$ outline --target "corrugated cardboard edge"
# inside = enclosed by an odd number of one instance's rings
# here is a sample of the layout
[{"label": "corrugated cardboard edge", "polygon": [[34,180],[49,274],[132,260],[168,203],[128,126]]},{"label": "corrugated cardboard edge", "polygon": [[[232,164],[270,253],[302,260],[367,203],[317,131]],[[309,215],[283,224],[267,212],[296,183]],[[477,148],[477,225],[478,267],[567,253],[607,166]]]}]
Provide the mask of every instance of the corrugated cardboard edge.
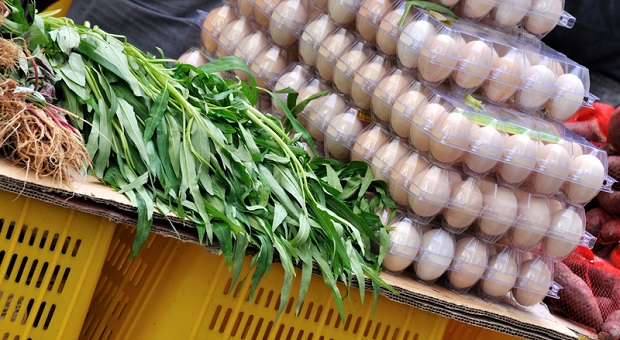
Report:
[{"label": "corrugated cardboard edge", "polygon": [[[391,300],[470,324],[529,339],[578,339],[577,334],[569,329],[570,325],[560,322],[542,305],[531,311],[526,312],[504,305],[489,303],[472,296],[457,294],[437,285],[425,285],[405,277],[398,277],[383,273],[382,277],[400,293],[395,294],[385,290],[381,293]],[[91,214],[108,218],[118,223],[135,225],[137,220],[136,210],[127,198],[90,176],[79,176],[70,187],[60,184],[47,177],[36,177],[5,159],[0,159],[0,189]],[[190,223],[186,223],[174,216],[165,216],[155,213],[153,231],[162,235],[176,238],[186,242],[198,242],[195,227]],[[218,253],[217,247],[209,247],[210,251]]]}]

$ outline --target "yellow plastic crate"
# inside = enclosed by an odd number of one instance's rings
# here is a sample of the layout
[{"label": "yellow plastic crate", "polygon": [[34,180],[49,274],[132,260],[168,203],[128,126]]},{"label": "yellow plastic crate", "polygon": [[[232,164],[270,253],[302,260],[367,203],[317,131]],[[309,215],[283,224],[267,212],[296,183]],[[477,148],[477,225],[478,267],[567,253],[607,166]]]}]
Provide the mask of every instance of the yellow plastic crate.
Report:
[{"label": "yellow plastic crate", "polygon": [[[268,275],[260,283],[252,303],[248,301],[250,282],[239,285],[234,291],[238,294],[228,294],[231,283],[231,276],[222,257],[211,253],[203,247],[152,234],[134,260],[128,261],[134,227],[118,227],[81,333],[80,339],[301,339],[305,340],[350,339],[383,339],[387,340],[442,339],[449,319],[438,315],[380,297],[374,316],[372,312],[372,292],[367,292],[364,305],[360,303],[359,291],[355,290],[351,296],[352,305],[345,299],[345,322],[341,321],[330,292],[320,276],[313,275],[310,287],[298,316],[294,316],[299,282],[294,280],[289,303],[277,322],[276,317],[283,271],[280,265],[273,265]],[[248,273],[250,258],[245,258],[244,273]]]},{"label": "yellow plastic crate", "polygon": [[76,339],[79,334],[114,232],[116,224],[106,219],[0,190],[0,340],[20,340]]}]

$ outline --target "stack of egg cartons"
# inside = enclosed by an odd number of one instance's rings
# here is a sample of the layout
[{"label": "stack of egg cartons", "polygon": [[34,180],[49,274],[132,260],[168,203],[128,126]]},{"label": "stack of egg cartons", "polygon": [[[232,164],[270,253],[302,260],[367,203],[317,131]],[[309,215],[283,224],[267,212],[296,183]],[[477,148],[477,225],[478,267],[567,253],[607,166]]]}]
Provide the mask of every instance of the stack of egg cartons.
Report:
[{"label": "stack of egg cartons", "polygon": [[[329,93],[309,103],[299,117],[326,155],[343,161],[355,160],[368,162],[375,177],[385,180],[399,208],[394,218],[383,220],[392,228],[383,268],[392,274],[409,275],[423,283],[441,283],[459,293],[474,292],[486,300],[505,301],[525,309],[556,293],[558,288],[553,282],[553,264],[580,245],[592,247],[594,239],[585,232],[584,205],[601,190],[610,190],[612,181],[607,175],[607,154],[564,128],[561,123],[597,98],[589,94],[589,71],[538,40],[557,25],[570,27],[575,19],[563,10],[563,1],[489,0],[438,1],[461,17],[448,24],[434,13],[407,7],[407,2],[383,0],[239,0],[212,10],[204,21],[205,49],[218,55],[236,54],[247,62],[261,85],[272,90],[291,88],[299,93],[298,102],[322,90]],[[277,105],[272,105],[273,113],[278,113]],[[394,216],[383,211],[381,216]]]}]

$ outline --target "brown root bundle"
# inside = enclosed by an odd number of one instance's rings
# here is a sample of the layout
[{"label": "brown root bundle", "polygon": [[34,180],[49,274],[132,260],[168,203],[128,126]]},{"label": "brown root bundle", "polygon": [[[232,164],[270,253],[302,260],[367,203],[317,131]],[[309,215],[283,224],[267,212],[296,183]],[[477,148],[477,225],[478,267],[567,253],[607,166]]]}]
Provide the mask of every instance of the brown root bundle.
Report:
[{"label": "brown root bundle", "polygon": [[91,162],[84,141],[80,133],[65,121],[63,114],[69,113],[64,110],[50,104],[43,106],[34,103],[28,100],[27,92],[15,93],[17,84],[12,78],[0,83],[0,143],[9,158],[18,163],[25,165],[29,170],[33,170],[36,176],[51,176],[56,180],[67,184],[71,182],[75,173]]},{"label": "brown root bundle", "polygon": [[8,40],[0,37],[0,74],[7,75],[16,70],[19,62],[20,53],[22,49],[19,45],[15,44],[12,40]]}]

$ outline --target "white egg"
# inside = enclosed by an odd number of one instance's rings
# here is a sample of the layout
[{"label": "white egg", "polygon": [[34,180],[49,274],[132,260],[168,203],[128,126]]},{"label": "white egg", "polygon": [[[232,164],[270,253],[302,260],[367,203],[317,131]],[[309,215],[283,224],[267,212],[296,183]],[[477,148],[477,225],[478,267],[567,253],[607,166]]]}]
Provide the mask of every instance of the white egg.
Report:
[{"label": "white egg", "polygon": [[409,74],[397,68],[394,71],[387,74],[381,79],[375,88],[371,99],[372,113],[379,119],[384,122],[389,122],[391,111],[393,106],[400,105],[395,100],[407,85],[411,83],[414,79]]},{"label": "white egg", "polygon": [[532,182],[533,188],[535,192],[547,195],[557,192],[562,186],[568,177],[571,159],[570,155],[562,145],[554,143],[549,143],[538,149],[538,161],[537,170],[534,174]]},{"label": "white egg", "polygon": [[582,236],[585,231],[585,225],[583,220],[579,214],[572,208],[565,209],[560,209],[553,214],[551,222],[551,227],[549,231],[549,235],[543,240],[543,246],[547,256],[558,258],[562,258],[570,254],[578,245]]},{"label": "white egg", "polygon": [[[311,96],[320,92],[327,90],[326,84],[316,78],[314,78],[300,88],[299,93],[297,100],[297,104],[307,99]],[[314,102],[319,101],[325,97],[321,97],[313,100],[306,106],[298,116],[298,119],[303,126],[312,134],[313,134],[312,129],[314,129],[314,124],[310,124],[306,121],[306,117],[308,114],[310,105],[320,105]],[[312,137],[319,141],[323,141],[323,131],[317,129],[318,135],[320,135],[320,139],[314,136]]]},{"label": "white egg", "polygon": [[316,67],[321,77],[327,81],[332,81],[333,77],[334,67],[336,63],[336,59],[340,56],[343,51],[354,42],[354,35],[345,29],[339,29],[327,36],[321,43],[318,49],[318,53],[316,63]]},{"label": "white egg", "polygon": [[517,105],[522,109],[526,111],[536,110],[542,106],[551,96],[555,90],[555,83],[557,78],[555,73],[545,65],[533,65],[525,69],[522,87],[517,93]]},{"label": "white egg", "polygon": [[365,0],[361,5],[357,14],[356,23],[356,29],[362,38],[369,42],[374,42],[375,40],[379,24],[379,20],[385,13],[391,5],[391,0]]},{"label": "white egg", "polygon": [[528,194],[517,192],[518,210],[518,217],[514,226],[511,232],[512,245],[517,249],[528,250],[537,245],[547,233],[551,224],[551,207],[548,199],[538,197]]},{"label": "white egg", "polygon": [[484,239],[494,241],[503,235],[514,223],[517,216],[518,208],[517,198],[511,189],[493,184],[489,182],[482,182],[487,185],[482,185],[481,190],[483,197],[483,207],[481,215],[477,220],[478,236]]},{"label": "white egg", "polygon": [[375,179],[382,180],[386,182],[388,181],[387,175],[384,173],[389,173],[396,163],[402,159],[406,154],[410,150],[407,145],[403,143],[397,137],[391,141],[382,145],[374,154],[371,159],[370,166],[372,172]]},{"label": "white egg", "polygon": [[574,202],[584,204],[588,202],[597,195],[600,190],[602,184],[605,176],[605,168],[600,160],[596,156],[589,154],[585,154],[573,158],[571,165],[571,169],[569,177],[571,180],[567,182],[564,190],[569,198]]},{"label": "white egg", "polygon": [[426,105],[426,106],[422,112],[413,112],[412,119],[412,123],[410,127],[409,137],[411,145],[415,147],[420,152],[428,152],[430,148],[430,139],[428,132],[435,122],[437,118],[447,113],[447,112],[444,106],[438,103],[431,103]]},{"label": "white egg", "polygon": [[579,156],[584,154],[584,151],[582,145],[576,142],[571,141],[569,140],[563,139],[558,142],[558,143],[564,147],[572,158],[573,159]]},{"label": "white egg", "polygon": [[272,88],[272,83],[284,70],[288,65],[287,61],[284,56],[284,50],[274,45],[259,53],[256,57],[254,61],[250,64],[250,68],[253,72],[256,78],[256,82],[257,86],[267,88]]},{"label": "white egg", "polygon": [[381,125],[372,125],[359,135],[354,142],[351,157],[351,161],[370,161],[376,150],[377,150],[386,143],[389,137],[389,133]]},{"label": "white egg", "polygon": [[552,272],[547,263],[539,257],[524,261],[521,265],[519,277],[512,291],[515,299],[520,305],[528,307],[536,304],[542,301],[548,292],[553,278]]},{"label": "white egg", "polygon": [[492,15],[495,23],[501,27],[511,28],[517,25],[525,16],[528,12],[532,3],[532,0],[499,0],[494,11]]},{"label": "white egg", "polygon": [[418,68],[420,76],[426,81],[430,83],[438,83],[449,77],[451,72],[455,69],[458,61],[458,53],[460,46],[456,39],[447,34],[439,34],[428,39],[424,44],[420,46],[420,53],[418,63]]},{"label": "white egg", "polygon": [[363,130],[364,126],[363,122],[358,119],[356,110],[349,110],[349,111],[337,114],[333,117],[326,127],[325,140],[325,146],[327,151],[331,157],[342,161],[348,161],[350,158],[350,150],[348,146],[361,132]]},{"label": "white egg", "polygon": [[516,51],[512,51],[504,56],[494,59],[492,66],[492,70],[489,76],[489,81],[485,82],[482,87],[484,94],[491,103],[502,103],[512,97],[521,83],[521,77],[527,65],[527,61],[524,55]]},{"label": "white egg", "polygon": [[277,5],[272,13],[270,22],[269,23],[269,33],[274,43],[283,47],[287,47],[297,40],[297,36],[303,25],[307,23],[309,11],[301,0],[285,0]]},{"label": "white egg", "polygon": [[582,105],[584,97],[586,93],[584,85],[580,78],[572,74],[563,74],[558,77],[556,83],[557,90],[547,107],[552,118],[559,121],[563,121],[567,120],[577,112]]},{"label": "white egg", "polygon": [[266,29],[269,27],[270,18],[273,12],[276,7],[282,0],[254,0],[254,12],[255,22],[261,26]]},{"label": "white egg", "polygon": [[225,26],[237,18],[237,15],[234,8],[228,5],[223,5],[209,11],[202,24],[203,31],[201,33],[201,37],[204,49],[211,53],[216,52],[217,44],[216,40]]},{"label": "white egg", "polygon": [[361,3],[361,0],[328,0],[327,4],[328,12],[333,21],[342,26],[346,26],[347,24],[351,23],[355,20],[357,11]]},{"label": "white egg", "polygon": [[450,227],[461,230],[466,228],[474,222],[481,212],[483,204],[483,198],[482,193],[477,184],[477,181],[472,177],[452,187],[450,200],[447,207],[442,212],[443,217],[444,219]]},{"label": "white egg", "polygon": [[201,51],[197,49],[190,49],[181,55],[177,60],[181,63],[189,64],[193,66],[197,67],[206,63],[207,63],[207,58],[203,55]]},{"label": "white egg", "polygon": [[337,89],[342,93],[347,95],[351,94],[352,80],[354,72],[367,60],[370,55],[371,51],[365,48],[363,43],[355,43],[351,49],[343,53],[342,56],[337,58],[333,76],[333,82]]},{"label": "white egg", "polygon": [[346,111],[347,105],[343,98],[336,93],[331,93],[328,95],[310,102],[307,106],[308,110],[306,112],[308,119],[309,126],[308,127],[308,131],[315,140],[320,141],[324,141],[324,134],[322,132],[335,114]]},{"label": "white egg", "polygon": [[428,102],[427,95],[415,89],[410,89],[399,96],[397,100],[393,103],[389,119],[392,130],[397,135],[404,138],[408,138],[411,127],[411,121],[414,115],[424,111]]},{"label": "white egg", "polygon": [[318,47],[321,41],[323,41],[327,35],[335,29],[335,24],[331,21],[327,15],[323,14],[311,21],[304,29],[299,39],[299,51],[300,57],[307,65],[314,66],[316,65],[317,53]]},{"label": "white egg", "polygon": [[524,181],[530,174],[536,165],[538,144],[525,134],[516,134],[506,138],[504,145],[505,146],[504,157],[500,166],[499,173],[501,175],[502,179],[511,184],[518,184]]},{"label": "white egg", "polygon": [[440,213],[447,204],[450,198],[451,188],[449,171],[436,166],[431,167],[418,173],[413,177],[409,186],[409,205],[412,211],[419,216],[424,217],[432,217]]},{"label": "white egg", "polygon": [[435,27],[429,22],[425,20],[417,20],[409,23],[403,28],[399,36],[396,52],[399,61],[405,68],[416,68],[418,65],[418,58],[420,53],[420,49],[422,45],[431,38],[435,36]]},{"label": "white egg", "polygon": [[218,39],[218,43],[217,52],[218,56],[222,57],[230,55],[234,50],[236,43],[240,41],[244,37],[250,34],[253,30],[250,20],[243,17],[239,17],[239,18],[231,22],[225,26],[222,30]]},{"label": "white egg", "polygon": [[461,0],[461,15],[467,18],[473,19],[477,19],[481,18],[485,16],[494,8],[498,1],[499,0]]},{"label": "white egg", "polygon": [[449,282],[451,288],[461,292],[471,287],[481,278],[485,271],[489,260],[489,253],[487,244],[471,236],[466,236],[456,242],[454,256],[450,269],[447,274]]},{"label": "white egg", "polygon": [[480,282],[480,287],[483,295],[489,298],[494,299],[505,296],[513,287],[519,274],[519,266],[515,255],[510,249],[506,247],[495,255],[490,258],[488,262],[488,266],[483,277]]},{"label": "white egg", "polygon": [[455,241],[453,235],[442,229],[431,229],[423,234],[422,241],[419,252],[419,259],[415,261],[413,265],[416,276],[421,280],[427,282],[432,282],[441,276],[448,268],[453,258],[455,249]]},{"label": "white egg", "polygon": [[376,85],[379,81],[387,72],[390,66],[390,61],[387,59],[377,55],[365,63],[360,67],[359,72],[354,72],[353,81],[351,91],[351,97],[354,103],[360,108],[364,110],[370,109],[371,105],[371,94],[373,92]]},{"label": "white egg", "polygon": [[479,174],[485,174],[493,168],[501,158],[504,148],[504,139],[498,130],[491,125],[480,127],[476,124],[472,124],[473,130],[471,133],[471,138],[472,144],[470,148],[471,152],[466,152],[464,156],[464,162],[469,169]]},{"label": "white egg", "polygon": [[387,228],[394,228],[389,232],[390,238],[388,242],[384,259],[382,265],[384,269],[390,272],[398,273],[407,268],[413,261],[417,255],[421,244],[422,234],[421,228],[408,219],[403,219],[391,225]]},{"label": "white egg", "polygon": [[452,78],[457,85],[464,89],[474,89],[480,86],[488,77],[492,69],[492,65],[494,60],[494,55],[492,47],[486,42],[482,40],[472,40],[461,47],[459,53],[459,60],[457,64],[456,71],[452,73]]},{"label": "white egg", "polygon": [[396,55],[397,51],[397,38],[400,31],[397,25],[404,12],[404,6],[401,6],[391,11],[387,12],[385,16],[381,19],[377,33],[376,40],[377,48],[386,55],[391,56]]},{"label": "white egg", "polygon": [[389,172],[388,187],[390,196],[399,206],[407,206],[408,202],[407,182],[420,172],[428,168],[430,165],[427,160],[416,152],[412,152],[400,159]]},{"label": "white egg", "polygon": [[263,31],[257,31],[244,37],[239,42],[236,46],[233,54],[243,60],[248,64],[252,62],[257,55],[269,45],[269,38]]},{"label": "white egg", "polygon": [[553,29],[559,21],[563,11],[563,6],[564,4],[562,0],[532,0],[530,11],[524,20],[524,27],[531,33],[539,35],[542,35],[547,33]]},{"label": "white egg", "polygon": [[438,117],[430,131],[431,137],[429,141],[429,146],[431,154],[435,160],[446,164],[455,162],[463,155],[470,142],[471,123],[463,114],[458,111],[453,111]]},{"label": "white egg", "polygon": [[[295,91],[299,92],[302,86],[309,81],[309,71],[300,65],[296,65],[293,69],[280,75],[274,87],[274,91],[278,91],[286,88],[290,88]],[[281,115],[284,115],[282,109],[278,103],[276,102],[275,98],[272,98],[272,108],[274,108],[275,112]],[[276,96],[282,100],[286,105],[287,101],[287,94],[276,94]]]}]

